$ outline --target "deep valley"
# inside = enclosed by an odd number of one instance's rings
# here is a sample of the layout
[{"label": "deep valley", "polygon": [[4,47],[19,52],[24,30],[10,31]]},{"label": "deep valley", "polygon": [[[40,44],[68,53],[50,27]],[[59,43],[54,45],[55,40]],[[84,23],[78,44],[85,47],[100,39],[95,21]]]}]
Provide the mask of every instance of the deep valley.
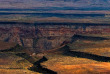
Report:
[{"label": "deep valley", "polygon": [[[1,39],[0,45],[1,43],[0,50],[0,56],[2,57],[0,62],[1,66],[0,67],[1,72],[7,73],[5,70],[6,69],[12,69],[10,70],[17,69],[19,72],[20,68],[21,70],[26,69],[26,73],[31,73],[29,72],[34,71],[32,74],[36,73],[51,74],[66,74],[70,73],[68,74],[90,73],[94,74],[95,73],[109,73],[109,68],[105,66],[106,64],[109,65],[109,61],[110,57],[109,52],[108,52],[110,48],[110,37],[109,32],[110,34],[110,28],[109,24],[86,23],[37,23],[9,22],[0,22],[0,41]],[[11,62],[12,66],[8,64],[6,68],[5,66],[8,60],[12,60],[11,61],[7,63],[11,63],[10,62],[14,60],[16,61],[12,63]],[[98,67],[96,71],[95,69],[99,63],[100,64],[101,64],[104,70],[104,71],[99,68]],[[88,67],[89,65],[93,67],[94,68],[90,68]],[[80,69],[78,71],[77,67],[79,68],[78,66],[80,66]],[[7,58],[7,61],[5,62],[2,61],[6,60]],[[5,57],[3,59],[2,55],[3,56]],[[55,68],[60,67],[57,69]],[[3,69],[3,72],[2,71],[1,69]],[[9,56],[11,57],[6,57]],[[84,66],[84,70],[83,68]]]}]

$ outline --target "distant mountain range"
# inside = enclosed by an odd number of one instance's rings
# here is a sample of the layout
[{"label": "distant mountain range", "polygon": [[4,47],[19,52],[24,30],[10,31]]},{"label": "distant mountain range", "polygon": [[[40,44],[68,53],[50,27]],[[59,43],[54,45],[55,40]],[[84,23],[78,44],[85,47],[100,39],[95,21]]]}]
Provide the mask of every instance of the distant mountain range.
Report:
[{"label": "distant mountain range", "polygon": [[46,8],[44,9],[49,8],[56,8],[54,7],[60,8],[64,8],[62,9],[68,8],[72,9],[73,8],[77,8],[75,9],[80,8],[78,9],[83,8],[93,8],[97,10],[98,9],[106,9],[106,10],[110,8],[110,0],[0,0],[0,7],[1,9],[5,8],[9,8],[18,9],[16,8],[23,9],[35,9],[40,7],[41,8]]}]

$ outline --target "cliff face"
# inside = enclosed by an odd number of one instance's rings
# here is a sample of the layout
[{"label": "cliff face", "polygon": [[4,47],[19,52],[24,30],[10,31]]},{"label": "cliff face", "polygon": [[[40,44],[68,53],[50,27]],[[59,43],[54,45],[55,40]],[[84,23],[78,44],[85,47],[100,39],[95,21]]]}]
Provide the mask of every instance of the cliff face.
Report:
[{"label": "cliff face", "polygon": [[6,26],[0,25],[0,40],[6,42],[13,42],[18,44],[26,48],[32,49],[34,51],[41,51],[46,50],[53,49],[62,45],[66,43],[71,42],[71,40],[75,33],[76,34],[97,34],[110,33],[110,26],[87,26],[85,27],[81,26],[69,25],[71,26],[65,25],[49,25],[45,26],[37,25],[30,26],[22,25],[4,25]]}]

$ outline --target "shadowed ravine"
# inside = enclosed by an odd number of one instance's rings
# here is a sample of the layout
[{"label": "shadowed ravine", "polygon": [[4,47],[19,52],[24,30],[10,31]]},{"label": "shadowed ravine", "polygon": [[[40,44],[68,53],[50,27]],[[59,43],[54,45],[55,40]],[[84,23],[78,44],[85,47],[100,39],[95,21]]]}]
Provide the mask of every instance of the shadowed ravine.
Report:
[{"label": "shadowed ravine", "polygon": [[55,72],[46,68],[43,68],[40,63],[44,62],[48,60],[47,58],[43,56],[43,58],[38,61],[35,62],[32,67],[29,68],[29,70],[35,71],[40,73],[47,74],[57,74],[57,72]]},{"label": "shadowed ravine", "polygon": [[63,54],[69,56],[75,57],[84,58],[90,59],[103,62],[107,62],[110,61],[110,57],[102,56],[88,53],[77,51],[70,51],[69,47],[67,46],[64,47],[59,50],[63,50],[63,49],[68,51],[66,53],[64,50]]},{"label": "shadowed ravine", "polygon": [[106,62],[110,61],[110,57],[101,56],[87,53],[83,52],[75,51],[68,51],[70,52],[65,55],[67,55],[75,57],[85,58],[94,60],[99,61]]},{"label": "shadowed ravine", "polygon": [[16,55],[24,58],[29,61],[29,62],[33,64],[33,66],[29,68],[28,69],[32,71],[37,72],[44,74],[57,74],[57,72],[55,72],[46,68],[43,68],[41,65],[41,63],[46,61],[49,60],[45,57],[44,56],[39,60],[35,62],[34,63],[34,59],[25,53],[22,54],[21,52],[20,54],[16,54]]}]

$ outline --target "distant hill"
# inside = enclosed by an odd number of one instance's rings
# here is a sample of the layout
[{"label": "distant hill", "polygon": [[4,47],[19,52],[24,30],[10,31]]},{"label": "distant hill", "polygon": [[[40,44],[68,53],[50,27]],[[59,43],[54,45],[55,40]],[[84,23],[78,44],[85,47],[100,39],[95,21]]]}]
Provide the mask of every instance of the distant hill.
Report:
[{"label": "distant hill", "polygon": [[110,6],[110,0],[0,0],[0,8],[13,8],[14,9],[18,8],[22,9],[20,8],[25,9],[35,9],[41,7],[42,8],[46,8],[44,9],[49,8],[55,7],[53,8],[57,7],[61,7],[61,9],[63,9],[67,8],[67,7],[71,9],[74,8],[93,8],[91,9],[95,8],[96,10],[99,9],[106,9],[107,10]]}]

